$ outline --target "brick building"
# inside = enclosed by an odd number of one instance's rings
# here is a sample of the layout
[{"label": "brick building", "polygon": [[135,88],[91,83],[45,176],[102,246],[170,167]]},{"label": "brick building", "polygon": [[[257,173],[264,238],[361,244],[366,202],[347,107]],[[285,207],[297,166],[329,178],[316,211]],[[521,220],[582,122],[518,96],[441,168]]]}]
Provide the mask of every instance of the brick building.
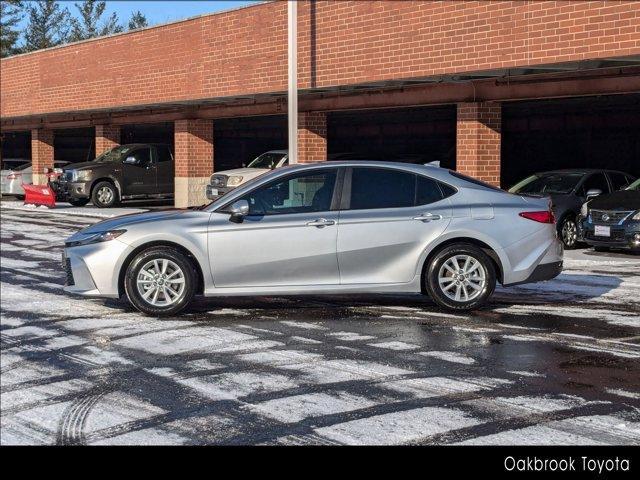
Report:
[{"label": "brick building", "polygon": [[[318,161],[344,153],[416,162],[439,160],[444,165],[506,187],[525,174],[553,167],[609,166],[640,175],[640,1],[529,1],[306,1],[299,3],[299,157],[302,162]],[[175,145],[176,206],[202,203],[203,185],[212,171],[238,166],[264,150],[286,147],[287,27],[287,2],[270,2],[4,59],[0,62],[2,157],[31,157],[37,174],[56,159],[85,160],[117,144],[136,141],[161,141]]]}]

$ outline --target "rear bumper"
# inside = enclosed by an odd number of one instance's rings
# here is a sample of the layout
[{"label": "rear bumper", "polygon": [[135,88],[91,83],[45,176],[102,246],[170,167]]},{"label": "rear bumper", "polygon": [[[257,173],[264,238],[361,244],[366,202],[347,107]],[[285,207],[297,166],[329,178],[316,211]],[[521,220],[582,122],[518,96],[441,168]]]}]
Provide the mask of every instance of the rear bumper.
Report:
[{"label": "rear bumper", "polygon": [[529,283],[533,283],[543,281],[550,280],[558,276],[562,272],[563,266],[563,261],[557,261],[538,265],[529,276],[529,277],[522,281],[510,284],[504,286],[511,286]]}]

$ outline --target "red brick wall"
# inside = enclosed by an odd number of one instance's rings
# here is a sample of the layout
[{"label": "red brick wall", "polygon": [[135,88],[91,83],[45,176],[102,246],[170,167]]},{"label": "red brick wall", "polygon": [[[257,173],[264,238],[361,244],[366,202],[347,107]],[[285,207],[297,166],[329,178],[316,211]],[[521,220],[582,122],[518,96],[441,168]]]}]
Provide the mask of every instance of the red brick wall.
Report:
[{"label": "red brick wall", "polygon": [[501,136],[501,104],[492,102],[475,102],[473,103],[459,103],[457,110],[457,140],[456,170],[460,172],[480,179],[497,186],[500,186],[500,158]]},{"label": "red brick wall", "polygon": [[[362,1],[301,2],[299,9],[299,70],[301,87],[333,85],[495,68],[635,54],[640,54],[640,1]],[[224,13],[1,60],[1,117],[215,97],[248,93],[286,90],[286,2],[273,2]]]},{"label": "red brick wall", "polygon": [[298,163],[304,163],[317,162],[326,160],[327,152],[327,121],[325,112],[300,112],[298,120]]},{"label": "red brick wall", "polygon": [[175,122],[175,177],[203,177],[211,175],[213,171],[214,150],[213,145],[213,121],[209,120],[195,119],[189,120],[180,120]]},{"label": "red brick wall", "polygon": [[120,127],[113,125],[96,125],[95,130],[95,148],[96,156],[98,156],[104,152],[120,144],[121,136]]},{"label": "red brick wall", "polygon": [[34,184],[46,184],[46,178],[44,175],[44,168],[53,168],[54,162],[54,134],[53,130],[35,129],[31,132],[32,165],[33,181]]}]

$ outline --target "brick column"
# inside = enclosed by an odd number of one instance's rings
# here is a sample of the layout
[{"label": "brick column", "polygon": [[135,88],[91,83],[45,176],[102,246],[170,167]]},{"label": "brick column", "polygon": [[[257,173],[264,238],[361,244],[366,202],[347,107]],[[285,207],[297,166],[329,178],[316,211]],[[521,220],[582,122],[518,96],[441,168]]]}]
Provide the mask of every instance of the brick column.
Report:
[{"label": "brick column", "polygon": [[32,172],[33,184],[38,185],[46,185],[47,178],[44,172],[44,168],[53,168],[54,164],[54,133],[52,130],[38,129],[31,130]]},{"label": "brick column", "polygon": [[205,187],[213,171],[214,157],[213,132],[213,121],[200,119],[175,120],[175,206],[179,208],[199,205],[209,202],[206,197]]},{"label": "brick column", "polygon": [[327,157],[327,137],[326,112],[300,112],[298,120],[298,163],[308,163],[312,162],[325,161]]},{"label": "brick column", "polygon": [[471,102],[457,104],[457,144],[456,167],[457,171],[477,178],[497,186],[500,186],[500,159],[501,137],[501,104],[493,102]]},{"label": "brick column", "polygon": [[119,145],[121,140],[121,135],[120,126],[114,125],[95,125],[95,152],[97,156],[110,149]]}]

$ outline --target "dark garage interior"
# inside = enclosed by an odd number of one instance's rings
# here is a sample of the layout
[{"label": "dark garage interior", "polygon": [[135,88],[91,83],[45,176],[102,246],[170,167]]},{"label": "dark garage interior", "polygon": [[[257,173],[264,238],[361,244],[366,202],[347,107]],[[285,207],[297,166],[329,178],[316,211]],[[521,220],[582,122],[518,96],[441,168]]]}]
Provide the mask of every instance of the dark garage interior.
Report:
[{"label": "dark garage interior", "polygon": [[152,143],[169,144],[173,149],[174,143],[174,125],[171,121],[166,123],[148,124],[141,124],[123,125],[121,128],[121,144],[142,143]]},{"label": "dark garage interior", "polygon": [[501,187],[508,188],[532,173],[563,168],[604,168],[618,170],[629,173],[636,177],[640,177],[640,94],[621,95],[504,103],[502,109]]},{"label": "dark garage interior", "polygon": [[261,116],[216,120],[214,128],[215,163],[215,171],[220,171],[242,167],[264,152],[271,150],[287,149],[287,119],[285,115],[270,115],[268,116]]},{"label": "dark garage interior", "polygon": [[393,161],[401,161],[411,163],[424,163],[439,161],[442,167],[455,169],[456,135],[456,105],[433,107],[419,107],[399,109],[386,109],[331,113],[327,118],[328,140],[328,157],[332,159],[351,158]]},{"label": "dark garage interior", "polygon": [[0,157],[3,159],[25,159],[25,161],[30,162],[31,160],[31,134],[29,130],[25,132],[3,132],[0,137],[1,145],[1,153]]},{"label": "dark garage interior", "polygon": [[90,161],[95,158],[95,128],[90,127],[86,128],[62,129],[54,130],[54,156],[55,160],[67,161],[72,163]]}]

